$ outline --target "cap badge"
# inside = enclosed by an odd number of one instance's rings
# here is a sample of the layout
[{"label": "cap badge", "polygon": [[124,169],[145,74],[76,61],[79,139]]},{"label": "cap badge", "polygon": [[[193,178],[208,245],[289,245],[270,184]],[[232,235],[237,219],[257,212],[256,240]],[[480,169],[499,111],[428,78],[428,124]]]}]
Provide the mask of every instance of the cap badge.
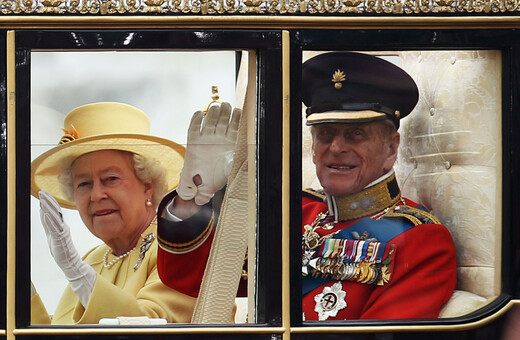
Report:
[{"label": "cap badge", "polygon": [[70,131],[64,128],[61,129],[65,132],[65,133],[58,143],[59,145],[64,144],[68,142],[72,141],[78,138],[79,137],[78,133],[74,127],[73,125],[71,130]]},{"label": "cap badge", "polygon": [[333,75],[332,80],[332,81],[334,84],[335,89],[339,90],[340,89],[342,88],[342,82],[346,80],[346,76],[344,72],[338,69],[338,71],[337,69]]}]

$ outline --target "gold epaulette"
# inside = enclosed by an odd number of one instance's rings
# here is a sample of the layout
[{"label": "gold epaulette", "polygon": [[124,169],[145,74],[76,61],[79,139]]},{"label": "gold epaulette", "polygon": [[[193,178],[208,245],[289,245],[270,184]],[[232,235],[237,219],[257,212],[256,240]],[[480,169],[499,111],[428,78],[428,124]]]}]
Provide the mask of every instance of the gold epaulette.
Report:
[{"label": "gold epaulette", "polygon": [[321,190],[316,190],[311,188],[307,188],[302,190],[303,195],[306,196],[316,198],[320,200],[324,200],[326,196],[324,192]]},{"label": "gold epaulette", "polygon": [[407,205],[402,205],[400,206],[396,206],[392,209],[389,209],[387,213],[382,217],[400,217],[408,219],[415,226],[422,224],[440,224],[440,221],[433,215],[428,212],[421,209],[412,207]]}]

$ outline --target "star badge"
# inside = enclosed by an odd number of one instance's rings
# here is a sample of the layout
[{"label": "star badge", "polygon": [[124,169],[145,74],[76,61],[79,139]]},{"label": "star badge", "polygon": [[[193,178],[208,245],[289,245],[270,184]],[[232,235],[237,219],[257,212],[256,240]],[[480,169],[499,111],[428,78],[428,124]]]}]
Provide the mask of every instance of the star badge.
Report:
[{"label": "star badge", "polygon": [[322,293],[318,294],[314,297],[316,304],[314,311],[318,313],[318,317],[320,321],[326,320],[330,317],[334,317],[337,316],[338,311],[347,307],[347,304],[345,300],[346,292],[342,290],[342,281],[338,281],[330,287],[325,287]]}]

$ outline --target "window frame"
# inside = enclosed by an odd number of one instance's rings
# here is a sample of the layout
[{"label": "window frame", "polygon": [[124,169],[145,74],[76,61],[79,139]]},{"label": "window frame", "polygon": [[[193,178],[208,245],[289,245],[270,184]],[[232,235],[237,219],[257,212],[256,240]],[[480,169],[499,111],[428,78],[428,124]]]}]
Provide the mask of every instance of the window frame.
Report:
[{"label": "window frame", "polygon": [[[250,31],[236,30],[195,29],[189,30],[64,30],[18,30],[14,32],[15,37],[16,121],[16,205],[10,208],[17,212],[26,211],[30,206],[30,129],[26,126],[30,120],[30,65],[31,51],[94,51],[98,50],[141,51],[173,51],[254,50],[257,57],[257,77],[271,86],[257,86],[256,103],[256,144],[257,163],[256,167],[257,189],[257,256],[259,264],[255,276],[257,282],[256,306],[258,323],[241,325],[228,324],[220,326],[186,324],[146,327],[133,327],[131,331],[118,326],[112,327],[93,325],[61,326],[57,325],[48,326],[30,325],[30,308],[16,308],[15,313],[16,326],[23,335],[27,329],[29,334],[47,333],[52,330],[58,333],[81,334],[87,329],[96,333],[145,334],[151,331],[165,333],[190,333],[195,328],[212,329],[211,333],[217,333],[240,332],[250,333],[259,329],[278,329],[280,322],[281,250],[281,228],[278,223],[281,211],[272,206],[278,206],[281,199],[270,187],[281,185],[276,159],[281,157],[281,151],[276,152],[274,145],[279,145],[281,137],[281,74],[279,61],[281,57],[281,30],[256,30]],[[16,247],[15,306],[30,306],[30,246],[30,215],[16,213]],[[130,31],[139,38],[124,42]],[[78,40],[72,40],[72,32]],[[278,274],[272,277],[278,267]]]},{"label": "window frame", "polygon": [[[514,128],[519,123],[517,113],[520,109],[519,86],[518,82],[520,58],[520,35],[513,30],[432,29],[416,30],[398,30],[394,29],[368,30],[347,29],[343,30],[314,30],[306,29],[291,32],[291,84],[298,89],[301,82],[302,51],[306,50],[313,51],[396,51],[419,50],[473,50],[483,49],[500,50],[502,54],[502,183],[502,252],[501,275],[502,293],[490,304],[465,316],[447,319],[411,320],[359,320],[316,322],[302,320],[302,306],[296,299],[301,299],[301,259],[293,256],[291,260],[291,322],[294,332],[300,333],[345,332],[369,332],[379,327],[396,331],[405,330],[411,326],[420,326],[421,331],[430,332],[451,329],[456,330],[480,323],[485,319],[498,317],[510,307],[510,301],[519,297],[515,287],[517,276],[511,259],[518,259],[518,252],[515,248],[518,235],[518,210],[513,209],[519,205],[520,187],[514,182],[519,170],[518,150],[520,143],[514,140]],[[301,231],[296,227],[301,225],[301,162],[291,162],[291,253],[295,254],[301,246],[297,242],[301,240]],[[291,152],[296,159],[301,154],[302,116],[301,93],[293,90],[291,98]]]}]

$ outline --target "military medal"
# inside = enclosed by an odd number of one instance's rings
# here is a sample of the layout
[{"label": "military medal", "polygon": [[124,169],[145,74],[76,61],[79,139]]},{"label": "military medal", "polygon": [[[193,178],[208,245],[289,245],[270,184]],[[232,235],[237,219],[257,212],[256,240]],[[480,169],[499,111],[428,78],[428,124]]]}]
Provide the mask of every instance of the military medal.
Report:
[{"label": "military medal", "polygon": [[320,321],[326,320],[330,317],[337,317],[338,311],[347,307],[347,304],[345,300],[346,293],[343,289],[341,281],[337,281],[335,284],[330,287],[324,287],[323,292],[318,294],[314,297],[316,304],[314,311],[318,313],[318,317]]},{"label": "military medal", "polygon": [[302,274],[303,276],[307,276],[308,274],[308,266],[309,266],[314,254],[315,254],[315,251],[305,250],[302,256]]},{"label": "military medal", "polygon": [[[389,282],[391,275],[392,260],[395,256],[395,245],[384,242],[379,242],[376,238],[370,237],[369,231],[364,231],[361,236],[357,231],[350,232],[350,236],[336,238],[341,230],[321,236],[316,230],[321,229],[328,230],[334,227],[334,223],[328,213],[319,212],[312,223],[305,225],[302,237],[302,276],[320,277],[324,279],[328,278],[341,281],[349,281],[367,284],[383,285]],[[386,253],[387,245],[391,250]]]},{"label": "military medal", "polygon": [[312,250],[319,246],[321,237],[315,230],[319,227],[319,222],[328,216],[324,213],[319,213],[316,217],[314,221],[309,225],[304,226],[303,244],[307,249]]},{"label": "military medal", "polygon": [[[316,252],[316,249],[327,239],[331,238],[334,234],[334,233],[321,236],[315,231],[319,228],[326,230],[330,230],[334,227],[334,223],[327,221],[328,213],[320,212],[312,223],[304,226],[304,232],[302,236],[302,273],[304,276],[308,275],[308,265],[315,269],[316,261],[310,262]],[[323,225],[319,223],[324,223]]]},{"label": "military medal", "polygon": [[320,277],[325,278],[330,277],[335,280],[359,282],[365,284],[373,284],[382,285],[387,284],[391,276],[390,269],[395,250],[394,245],[390,245],[390,252],[385,256],[385,250],[388,244],[383,242],[365,240],[361,238],[356,240],[337,238],[326,238],[322,237],[319,248],[314,251],[305,250],[302,262],[302,271],[303,275],[312,274],[313,277]]}]

